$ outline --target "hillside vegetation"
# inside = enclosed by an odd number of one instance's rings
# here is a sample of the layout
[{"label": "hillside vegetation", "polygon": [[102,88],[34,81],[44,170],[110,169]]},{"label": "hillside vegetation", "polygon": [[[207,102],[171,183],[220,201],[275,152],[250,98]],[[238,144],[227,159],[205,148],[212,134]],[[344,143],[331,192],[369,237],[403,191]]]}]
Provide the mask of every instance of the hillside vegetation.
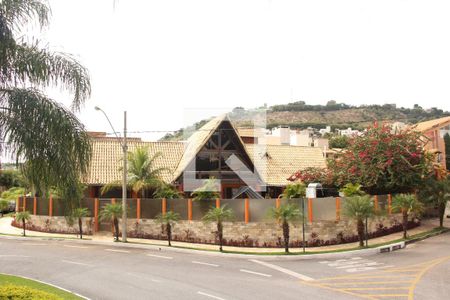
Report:
[{"label": "hillside vegetation", "polygon": [[[420,106],[416,104],[411,108],[398,107],[394,104],[353,106],[331,100],[325,105],[308,105],[303,101],[299,101],[281,105],[276,105],[269,108],[267,112],[267,127],[272,128],[281,125],[288,125],[294,129],[303,129],[308,127],[319,128],[323,128],[327,125],[340,129],[351,127],[355,129],[364,129],[375,121],[382,122],[393,122],[398,121],[410,124],[443,117],[450,116],[450,112],[445,111],[437,108],[424,109]],[[183,130],[181,129],[173,134],[168,134],[160,140],[179,140],[183,138]],[[202,120],[192,126],[198,128],[207,122],[206,121]],[[245,122],[236,126],[247,126]],[[235,110],[242,110],[242,108],[235,108]]]}]

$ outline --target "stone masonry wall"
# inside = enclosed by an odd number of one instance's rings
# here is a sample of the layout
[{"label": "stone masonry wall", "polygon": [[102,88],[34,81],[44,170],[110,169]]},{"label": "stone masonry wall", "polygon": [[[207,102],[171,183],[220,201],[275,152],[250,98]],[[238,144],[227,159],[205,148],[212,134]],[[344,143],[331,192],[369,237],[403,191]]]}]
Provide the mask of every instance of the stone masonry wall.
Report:
[{"label": "stone masonry wall", "polygon": [[[224,222],[224,237],[226,244],[239,246],[272,247],[282,246],[282,231],[280,225],[275,222],[251,222],[247,224],[243,222]],[[305,227],[305,238],[310,246],[315,246],[332,244],[355,241],[356,235],[356,225],[354,221],[348,220],[342,220],[338,222],[332,221],[315,221],[311,224],[307,223]],[[214,223],[206,224],[200,221],[179,221],[173,228],[173,240],[202,243],[216,243],[216,227]],[[77,233],[78,229],[77,221],[71,227],[64,217],[33,216],[27,228],[41,231],[63,233]],[[150,219],[128,219],[128,232],[130,237],[158,239],[165,239],[166,237],[161,225]],[[398,214],[370,219],[368,227],[370,232],[377,235],[382,235],[401,230],[401,218]],[[290,237],[292,245],[298,245],[302,239],[302,224],[292,224],[290,232]],[[85,233],[91,233],[93,228],[93,218],[83,218],[83,225]]]}]

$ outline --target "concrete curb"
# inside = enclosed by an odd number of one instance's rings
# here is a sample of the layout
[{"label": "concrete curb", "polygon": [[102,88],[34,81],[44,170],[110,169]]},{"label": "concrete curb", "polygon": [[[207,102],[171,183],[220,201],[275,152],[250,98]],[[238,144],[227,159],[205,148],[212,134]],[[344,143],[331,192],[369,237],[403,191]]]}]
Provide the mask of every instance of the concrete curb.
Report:
[{"label": "concrete curb", "polygon": [[177,253],[200,254],[209,256],[241,258],[248,259],[253,259],[257,258],[261,260],[271,261],[272,260],[287,260],[292,261],[299,260],[322,259],[328,259],[355,256],[366,256],[396,251],[406,247],[406,242],[397,242],[373,248],[352,250],[328,253],[314,253],[302,255],[295,254],[291,255],[274,255],[265,253],[257,254],[222,253],[218,252],[199,249],[188,249],[156,245],[129,243],[124,243],[108,241],[83,240],[45,237],[31,237],[9,236],[0,236],[3,238],[16,240],[21,239],[34,240],[38,239],[42,240],[63,241],[88,245],[97,245],[120,248],[129,248],[156,251],[160,253]]}]

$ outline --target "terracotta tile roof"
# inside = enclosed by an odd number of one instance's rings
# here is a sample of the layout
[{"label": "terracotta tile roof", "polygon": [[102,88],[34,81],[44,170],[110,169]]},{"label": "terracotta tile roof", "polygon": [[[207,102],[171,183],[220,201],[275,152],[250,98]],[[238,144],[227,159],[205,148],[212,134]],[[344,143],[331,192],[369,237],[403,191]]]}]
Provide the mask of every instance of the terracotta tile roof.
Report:
[{"label": "terracotta tile roof", "polygon": [[[93,156],[91,162],[90,170],[85,181],[86,184],[97,185],[101,185],[121,180],[123,175],[120,170],[122,166],[122,149],[119,140],[112,138],[99,138],[92,139],[93,149]],[[138,147],[148,147],[151,156],[160,151],[163,155],[155,160],[155,167],[163,167],[169,170],[162,172],[162,179],[167,182],[171,182],[173,173],[177,166],[184,149],[183,142],[143,142],[138,139],[134,139],[128,142],[128,150],[132,151]]]},{"label": "terracotta tile roof", "polygon": [[[321,148],[283,145],[269,145],[261,147],[260,145],[244,144],[244,148],[258,170],[261,177],[268,185],[276,185],[281,186],[289,183],[287,178],[295,172],[308,167],[325,167],[325,160]],[[138,139],[134,139],[128,142],[129,152],[139,147],[147,146],[151,155],[161,151],[162,156],[155,161],[155,167],[163,167],[169,169],[162,174],[164,182],[171,182],[181,175],[189,163],[203,146],[222,121],[229,120],[225,115],[214,118],[197,131],[185,142],[143,142]],[[95,185],[100,185],[121,180],[122,150],[119,140],[112,138],[92,138],[93,148],[93,155],[89,173],[85,183]],[[267,168],[261,167],[267,159]]]},{"label": "terracotta tile roof", "polygon": [[434,128],[437,128],[445,126],[450,124],[450,116],[442,118],[427,121],[418,123],[412,126],[413,129],[417,131],[424,132]]},{"label": "terracotta tile roof", "polygon": [[308,147],[284,145],[267,145],[264,152],[262,147],[250,144],[245,145],[252,160],[258,159],[259,160],[266,158],[267,162],[266,170],[260,171],[260,175],[266,183],[268,185],[283,186],[291,182],[286,179],[297,171],[310,167],[326,167],[326,162],[321,148],[315,147]]}]

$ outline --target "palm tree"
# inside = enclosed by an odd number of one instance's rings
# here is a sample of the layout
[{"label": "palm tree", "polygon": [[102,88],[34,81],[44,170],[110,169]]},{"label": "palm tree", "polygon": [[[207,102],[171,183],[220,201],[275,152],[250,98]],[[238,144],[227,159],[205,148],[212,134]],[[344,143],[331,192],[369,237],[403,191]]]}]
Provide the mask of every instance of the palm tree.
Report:
[{"label": "palm tree", "polygon": [[72,217],[77,218],[78,220],[79,229],[80,239],[84,238],[83,237],[82,218],[87,217],[91,214],[87,208],[77,208],[72,211]]},{"label": "palm tree", "polygon": [[[148,147],[138,147],[133,152],[129,152],[127,160],[128,164],[128,175],[127,181],[130,188],[137,193],[141,193],[142,198],[145,198],[145,190],[152,188],[158,188],[162,184],[161,173],[167,168],[157,168],[154,166],[156,160],[163,155],[159,152],[158,152],[152,156],[149,153]],[[117,181],[104,186],[101,193],[105,193],[113,188],[121,186],[121,182]]]},{"label": "palm tree", "polygon": [[172,186],[168,184],[162,183],[153,194],[153,197],[159,199],[165,198],[166,199],[179,199],[183,197],[182,193]]},{"label": "palm tree", "polygon": [[202,186],[194,190],[191,194],[192,198],[193,196],[193,201],[198,201],[215,199],[220,197],[220,193],[217,191],[218,187],[217,185],[217,181],[215,177],[210,177],[212,178],[207,179]]},{"label": "palm tree", "polygon": [[281,195],[283,199],[295,199],[299,198],[304,197],[306,192],[306,188],[304,184],[302,183],[298,183],[294,184],[288,184]]},{"label": "palm tree", "polygon": [[359,243],[360,247],[364,247],[364,238],[365,234],[364,227],[364,222],[367,218],[372,217],[375,213],[373,204],[371,200],[370,196],[354,196],[346,198],[344,209],[344,214],[348,217],[357,221],[357,231],[359,238]]},{"label": "palm tree", "polygon": [[392,210],[395,212],[402,212],[403,238],[406,239],[407,237],[407,230],[408,220],[409,216],[414,215],[419,215],[423,211],[424,207],[422,203],[417,199],[415,195],[411,194],[401,194],[394,196],[392,203]]},{"label": "palm tree", "polygon": [[421,197],[425,202],[434,204],[438,208],[439,216],[440,227],[443,227],[443,223],[444,219],[445,211],[447,204],[450,200],[450,179],[448,176],[446,179],[440,180],[433,179],[426,181],[425,187],[421,193]]},{"label": "palm tree", "polygon": [[221,207],[211,207],[207,213],[206,213],[202,219],[205,223],[214,222],[217,224],[217,234],[219,242],[219,249],[221,253],[223,250],[223,222],[226,221],[233,219],[233,213],[231,209],[225,207],[228,205],[224,205]]},{"label": "palm tree", "polygon": [[169,211],[163,214],[161,212],[157,217],[157,222],[164,225],[165,226],[166,234],[167,232],[168,245],[171,246],[172,234],[172,228],[175,224],[180,218],[179,214],[172,211]]},{"label": "palm tree", "polygon": [[119,202],[114,204],[107,204],[100,213],[99,216],[100,220],[110,221],[114,227],[115,241],[119,241],[119,223],[118,218],[122,217],[122,206]]},{"label": "palm tree", "polygon": [[31,218],[30,213],[27,211],[23,212],[17,212],[15,218],[16,222],[22,223],[23,231],[23,236],[26,236],[26,222],[28,222]]},{"label": "palm tree", "polygon": [[284,204],[279,207],[274,207],[269,210],[269,216],[274,219],[280,224],[282,228],[284,241],[285,253],[289,252],[290,227],[289,223],[299,220],[302,216],[301,212],[297,206],[293,204]]},{"label": "palm tree", "polygon": [[50,8],[45,0],[5,0],[0,2],[0,140],[7,145],[11,153],[15,153],[26,160],[32,170],[32,182],[38,185],[67,187],[88,170],[91,153],[91,143],[83,125],[70,110],[46,96],[39,88],[44,89],[49,86],[58,86],[73,93],[72,110],[77,112],[90,95],[91,89],[88,71],[70,55],[52,51],[45,47],[35,38],[31,44],[27,42],[21,31],[28,25],[38,23],[42,29],[49,24]]},{"label": "palm tree", "polygon": [[4,199],[0,199],[0,213],[3,218],[3,212],[6,211],[9,207],[9,203],[8,201]]}]

